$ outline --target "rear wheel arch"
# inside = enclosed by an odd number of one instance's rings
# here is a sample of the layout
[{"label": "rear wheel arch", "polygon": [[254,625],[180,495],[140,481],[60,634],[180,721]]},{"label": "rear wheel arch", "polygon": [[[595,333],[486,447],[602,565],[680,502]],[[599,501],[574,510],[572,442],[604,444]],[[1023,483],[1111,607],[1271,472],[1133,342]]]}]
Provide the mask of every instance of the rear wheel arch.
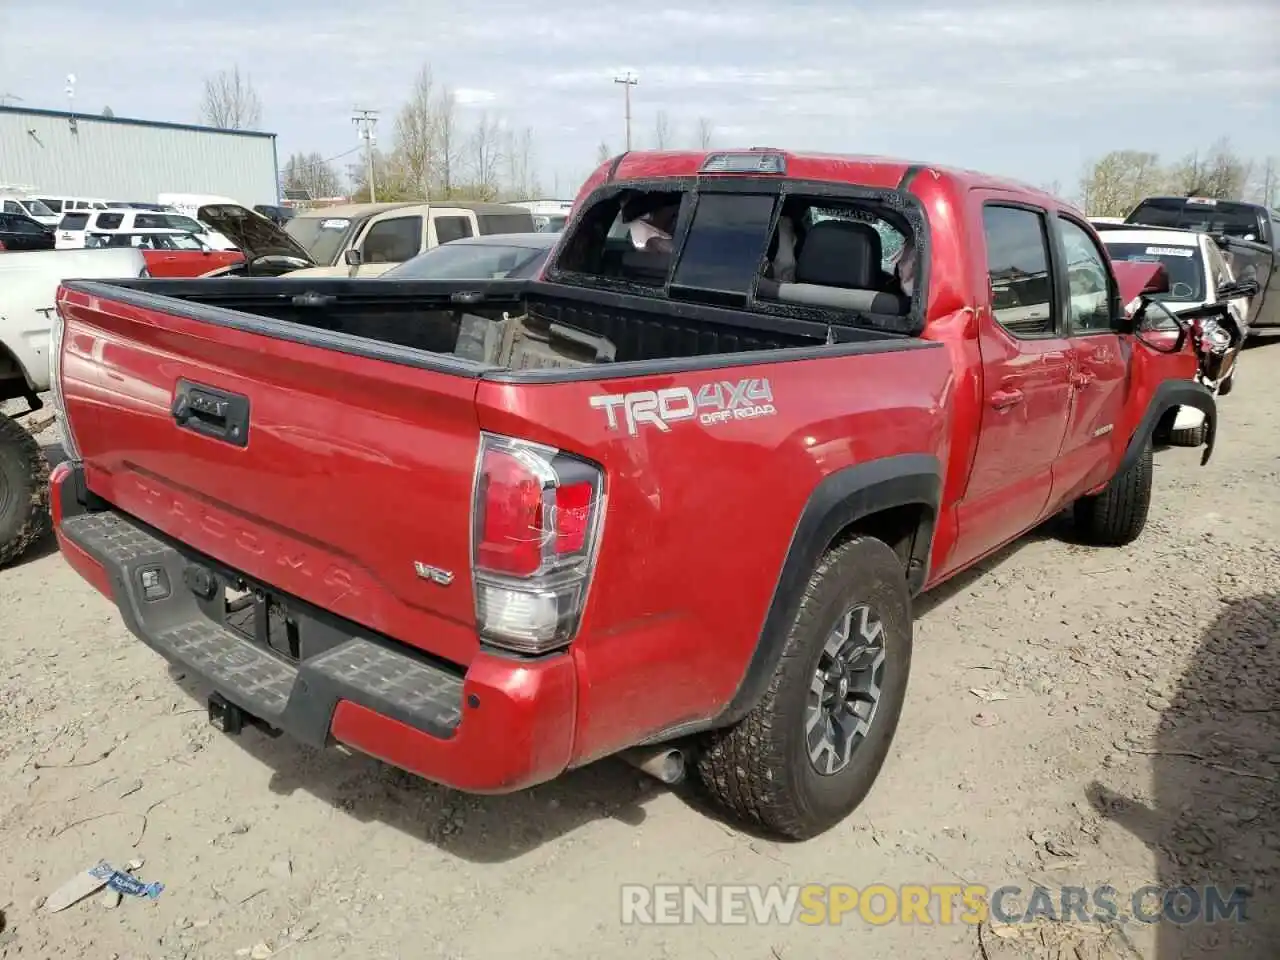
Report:
[{"label": "rear wheel arch", "polygon": [[927,580],[931,546],[941,498],[941,462],[929,454],[908,454],[888,457],[844,468],[825,477],[810,495],[799,517],[758,639],[734,697],[710,726],[718,727],[734,723],[747,714],[762,697],[776,669],[805,588],[818,564],[829,551],[858,536],[871,536],[888,544],[901,559],[910,594],[917,594]]},{"label": "rear wheel arch", "polygon": [[0,401],[27,396],[34,390],[34,385],[21,361],[6,344],[0,341]]}]

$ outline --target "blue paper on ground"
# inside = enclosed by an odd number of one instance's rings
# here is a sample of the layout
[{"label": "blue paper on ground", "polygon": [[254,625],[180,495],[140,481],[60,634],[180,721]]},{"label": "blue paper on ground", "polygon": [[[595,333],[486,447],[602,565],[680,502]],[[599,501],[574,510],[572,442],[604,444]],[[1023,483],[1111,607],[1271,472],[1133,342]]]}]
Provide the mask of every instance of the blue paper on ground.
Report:
[{"label": "blue paper on ground", "polygon": [[124,895],[156,899],[164,889],[164,884],[159,882],[145,883],[129,874],[115,869],[104,860],[89,871],[95,878],[105,880],[108,887]]}]

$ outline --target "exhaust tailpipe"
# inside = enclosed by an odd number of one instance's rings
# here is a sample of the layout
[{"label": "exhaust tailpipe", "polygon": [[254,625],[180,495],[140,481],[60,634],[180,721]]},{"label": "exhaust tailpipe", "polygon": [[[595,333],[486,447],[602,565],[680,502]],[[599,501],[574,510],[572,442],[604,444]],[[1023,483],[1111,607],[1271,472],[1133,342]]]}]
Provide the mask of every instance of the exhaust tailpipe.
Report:
[{"label": "exhaust tailpipe", "polygon": [[668,785],[676,784],[684,780],[687,770],[685,751],[665,745],[656,745],[648,747],[638,747],[623,751],[620,755],[626,762],[647,774]]}]

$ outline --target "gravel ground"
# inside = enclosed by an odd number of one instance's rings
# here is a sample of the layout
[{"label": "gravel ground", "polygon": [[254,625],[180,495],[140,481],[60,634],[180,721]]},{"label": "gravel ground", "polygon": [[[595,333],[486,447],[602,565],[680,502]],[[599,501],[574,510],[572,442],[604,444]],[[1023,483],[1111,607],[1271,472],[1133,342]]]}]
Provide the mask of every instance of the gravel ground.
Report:
[{"label": "gravel ground", "polygon": [[[1280,509],[1280,383],[1265,372],[1280,359],[1278,342],[1247,351],[1237,392],[1225,399],[1219,451],[1207,469],[1187,450],[1159,454],[1153,517],[1139,544],[1101,551],[1071,544],[1069,527],[1056,521],[919,603],[917,656],[903,725],[881,780],[864,806],[831,834],[803,845],[778,845],[715,818],[692,789],[667,790],[616,761],[603,762],[526,793],[493,799],[458,795],[363,758],[309,750],[250,731],[232,740],[207,726],[200,692],[127,634],[113,608],[72,573],[48,543],[0,579],[0,957],[455,957],[804,959],[814,955],[931,958],[1275,958],[1280,940]],[[1252,892],[1245,923],[1141,924],[1039,920],[1023,925],[869,924],[855,914],[839,925],[622,925],[621,883],[982,884],[1115,887],[1121,903],[1143,884],[1242,884]],[[94,897],[53,915],[38,907],[64,880],[100,860],[143,860],[138,876],[167,885],[156,901]]]}]

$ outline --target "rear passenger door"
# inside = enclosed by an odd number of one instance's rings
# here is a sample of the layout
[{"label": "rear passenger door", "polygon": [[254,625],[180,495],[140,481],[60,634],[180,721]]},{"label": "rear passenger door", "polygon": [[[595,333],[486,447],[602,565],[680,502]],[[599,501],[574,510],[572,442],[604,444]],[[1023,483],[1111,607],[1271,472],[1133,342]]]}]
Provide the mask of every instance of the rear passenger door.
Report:
[{"label": "rear passenger door", "polygon": [[1057,241],[1058,277],[1066,295],[1064,305],[1071,362],[1071,396],[1069,421],[1059,460],[1055,469],[1054,502],[1063,503],[1109,478],[1112,446],[1119,440],[1114,431],[1122,412],[1128,373],[1128,348],[1122,344],[1115,307],[1118,296],[1106,253],[1084,225],[1074,218],[1060,213],[1055,218]]},{"label": "rear passenger door", "polygon": [[1070,360],[1052,262],[1052,233],[1044,210],[976,192],[971,198],[983,230],[985,274],[975,277],[976,288],[988,292],[975,303],[983,374],[981,420],[968,484],[958,512],[958,539],[950,570],[993,551],[1035,525],[1044,515],[1052,490],[1053,469],[1066,432],[1070,402]]}]

